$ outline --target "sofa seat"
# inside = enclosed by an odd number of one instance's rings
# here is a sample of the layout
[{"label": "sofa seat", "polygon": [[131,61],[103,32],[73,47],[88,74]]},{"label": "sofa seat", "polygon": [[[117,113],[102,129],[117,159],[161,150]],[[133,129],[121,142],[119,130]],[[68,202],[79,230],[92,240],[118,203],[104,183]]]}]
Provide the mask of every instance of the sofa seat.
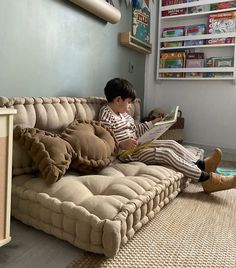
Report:
[{"label": "sofa seat", "polygon": [[97,175],[88,175],[80,176],[76,173],[69,172],[60,180],[56,183],[49,186],[39,176],[25,175],[16,176],[13,178],[12,197],[12,215],[23,222],[36,228],[42,230],[59,238],[65,240],[82,249],[104,254],[107,256],[113,256],[119,249],[124,244],[165,205],[175,198],[181,189],[181,179],[183,179],[183,175],[166,167],[160,166],[148,166],[139,162],[128,163],[130,164],[115,163],[105,168]]},{"label": "sofa seat", "polygon": [[[12,208],[12,215],[19,220],[27,224],[59,238],[65,240],[78,247],[87,251],[103,254],[109,257],[115,255],[121,246],[127,243],[143,225],[149,221],[183,189],[188,183],[188,178],[184,178],[182,173],[177,172],[167,167],[154,165],[146,165],[140,162],[126,163],[114,162],[97,173],[89,175],[82,175],[69,170],[60,180],[51,185],[47,185],[28,152],[22,149],[18,141],[13,140],[13,159]],[[107,101],[103,98],[97,97],[80,98],[74,97],[6,97],[2,96],[0,100],[0,107],[17,109],[17,113],[14,117],[14,127],[29,128],[36,128],[55,133],[60,133],[76,119],[83,120],[97,120],[98,110]],[[136,122],[140,121],[140,100],[136,99],[131,105],[129,112]],[[197,148],[189,146],[187,148],[201,159],[203,155],[203,151]]]}]

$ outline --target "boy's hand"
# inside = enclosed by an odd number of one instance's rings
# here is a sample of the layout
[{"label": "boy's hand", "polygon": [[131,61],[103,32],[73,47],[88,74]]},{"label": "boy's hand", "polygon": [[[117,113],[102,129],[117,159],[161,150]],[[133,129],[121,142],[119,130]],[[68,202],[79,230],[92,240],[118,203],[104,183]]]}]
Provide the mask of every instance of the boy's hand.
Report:
[{"label": "boy's hand", "polygon": [[128,150],[136,148],[136,147],[138,144],[137,140],[133,139],[129,139],[124,141],[123,141],[119,143],[119,146],[121,150]]},{"label": "boy's hand", "polygon": [[154,118],[156,119],[152,120],[153,125],[158,122],[162,121],[162,117],[158,117],[160,118]]}]

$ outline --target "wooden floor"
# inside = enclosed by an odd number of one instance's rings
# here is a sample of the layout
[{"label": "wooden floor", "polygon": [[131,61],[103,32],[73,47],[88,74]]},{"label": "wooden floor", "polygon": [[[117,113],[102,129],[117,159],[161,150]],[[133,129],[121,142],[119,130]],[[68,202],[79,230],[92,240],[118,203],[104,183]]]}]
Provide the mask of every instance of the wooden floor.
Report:
[{"label": "wooden floor", "polygon": [[11,242],[7,244],[0,248],[0,267],[3,268],[64,268],[68,265],[77,257],[82,253],[82,251],[65,241],[61,240],[37,230],[31,227],[27,226],[20,222],[12,218],[11,223],[11,234],[12,238]]}]

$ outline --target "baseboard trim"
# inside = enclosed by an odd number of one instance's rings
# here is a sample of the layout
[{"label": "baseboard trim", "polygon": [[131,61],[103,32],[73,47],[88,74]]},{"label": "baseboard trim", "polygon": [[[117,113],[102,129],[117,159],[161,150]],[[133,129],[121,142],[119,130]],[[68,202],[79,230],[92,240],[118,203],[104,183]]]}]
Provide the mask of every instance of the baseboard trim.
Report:
[{"label": "baseboard trim", "polygon": [[[227,161],[229,161],[236,162],[236,150],[234,149],[224,148],[220,148],[222,151],[223,155],[222,160]],[[214,146],[205,145],[199,144],[195,144],[187,142],[184,142],[185,145],[190,145],[198,147],[204,150],[204,156],[206,156],[210,154],[215,148]]]}]

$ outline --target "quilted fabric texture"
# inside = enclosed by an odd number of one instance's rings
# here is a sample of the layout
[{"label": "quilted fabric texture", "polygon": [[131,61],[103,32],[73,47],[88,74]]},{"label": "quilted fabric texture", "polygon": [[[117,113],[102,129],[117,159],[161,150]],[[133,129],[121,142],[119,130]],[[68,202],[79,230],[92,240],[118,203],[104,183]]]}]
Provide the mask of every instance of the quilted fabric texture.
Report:
[{"label": "quilted fabric texture", "polygon": [[[114,256],[121,246],[133,237],[138,230],[150,220],[181,191],[185,181],[182,174],[161,166],[147,166],[142,163],[113,163],[101,170],[99,174],[78,176],[78,173],[67,172],[60,180],[49,186],[39,175],[25,174],[30,168],[30,158],[22,153],[18,147],[14,146],[13,174],[19,174],[13,177],[12,194],[12,215],[22,222],[66,241],[82,249],[110,256]],[[6,107],[18,109],[14,121],[14,126],[18,125],[24,128],[36,128],[59,133],[77,118],[83,120],[97,120],[98,111],[105,102],[104,98],[73,98],[67,97],[55,98],[16,98],[0,97],[0,107]],[[140,118],[140,101],[136,100],[131,106],[130,114],[137,122]]]},{"label": "quilted fabric texture", "polygon": [[[85,98],[69,97],[8,97],[0,96],[0,107],[13,108],[17,110],[17,113],[14,117],[14,126],[20,126],[23,128],[37,128],[48,131],[60,133],[71,123],[76,119],[85,120],[97,120],[97,117],[100,107],[106,103],[106,99],[99,97],[89,97]],[[13,151],[13,175],[19,175],[34,172],[36,169],[33,164],[32,160],[20,146],[17,142],[14,142]],[[140,100],[138,99],[130,105],[129,113],[136,121],[140,121]]]},{"label": "quilted fabric texture", "polygon": [[72,159],[76,157],[76,153],[68,142],[63,140],[58,136],[54,134],[41,130],[34,128],[29,128],[21,129],[19,126],[14,129],[14,139],[18,141],[21,146],[26,150],[31,157],[34,163],[41,173],[43,178],[49,184],[53,183],[57,181],[64,175],[70,164]]},{"label": "quilted fabric texture", "polygon": [[159,166],[148,166],[140,162],[132,163],[114,163],[105,168],[97,175],[92,175],[76,176],[68,172],[56,183],[48,187],[40,177],[33,177],[30,175],[23,175],[14,177],[13,182],[12,214],[18,219],[27,224],[67,241],[80,248],[97,253],[104,254],[109,257],[114,256],[121,246],[127,243],[143,225],[147,223],[167,204],[181,191],[181,182],[183,175],[170,169]]},{"label": "quilted fabric texture", "polygon": [[111,132],[104,126],[99,122],[95,121],[75,120],[62,132],[61,137],[70,143],[77,154],[77,157],[72,162],[71,166],[75,169],[81,172],[85,173],[89,173],[97,171],[106,166],[110,164],[116,151],[117,145],[114,137],[112,132]]}]

